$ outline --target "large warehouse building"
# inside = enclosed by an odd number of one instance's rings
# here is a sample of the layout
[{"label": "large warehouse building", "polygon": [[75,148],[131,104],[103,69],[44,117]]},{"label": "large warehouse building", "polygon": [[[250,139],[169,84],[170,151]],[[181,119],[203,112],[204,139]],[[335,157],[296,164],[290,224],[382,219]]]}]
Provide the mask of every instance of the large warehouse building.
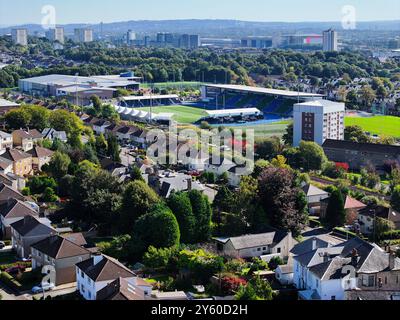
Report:
[{"label": "large warehouse building", "polygon": [[[131,73],[125,73],[127,74],[115,75],[93,76],[89,77],[65,75],[55,74],[42,76],[19,80],[19,90],[25,93],[42,96],[54,96],[61,95],[70,90],[66,89],[77,86],[81,88],[88,87],[88,90],[93,87],[100,88],[116,89],[120,88],[138,90],[140,84],[139,82],[141,78],[136,77]],[[59,90],[64,89],[66,90]]]}]

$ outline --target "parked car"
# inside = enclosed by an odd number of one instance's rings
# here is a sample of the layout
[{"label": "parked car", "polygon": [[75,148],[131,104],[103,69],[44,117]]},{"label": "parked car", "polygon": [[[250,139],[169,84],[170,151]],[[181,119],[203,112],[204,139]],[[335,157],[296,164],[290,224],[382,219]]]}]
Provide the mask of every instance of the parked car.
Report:
[{"label": "parked car", "polygon": [[6,246],[5,242],[1,241],[0,242],[0,249],[2,249]]},{"label": "parked car", "polygon": [[32,288],[32,293],[36,294],[40,293],[44,291],[50,291],[54,289],[55,285],[52,283],[45,283],[43,284],[39,284],[39,285]]}]

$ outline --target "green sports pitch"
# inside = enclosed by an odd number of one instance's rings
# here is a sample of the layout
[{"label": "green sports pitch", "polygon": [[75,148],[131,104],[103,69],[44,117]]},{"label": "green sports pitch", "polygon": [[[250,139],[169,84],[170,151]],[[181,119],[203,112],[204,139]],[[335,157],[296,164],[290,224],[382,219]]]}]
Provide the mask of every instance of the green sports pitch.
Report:
[{"label": "green sports pitch", "polygon": [[[174,120],[179,123],[186,124],[194,123],[201,119],[205,114],[203,109],[185,106],[177,105],[170,105],[172,106],[153,107],[152,112],[156,114],[163,113],[174,113]],[[148,112],[150,111],[150,107],[146,107],[142,108],[135,109],[140,110]]]},{"label": "green sports pitch", "polygon": [[397,138],[400,138],[400,117],[388,116],[375,116],[371,117],[345,117],[345,125],[348,126],[357,125],[361,127],[364,131],[372,134],[390,136]]}]

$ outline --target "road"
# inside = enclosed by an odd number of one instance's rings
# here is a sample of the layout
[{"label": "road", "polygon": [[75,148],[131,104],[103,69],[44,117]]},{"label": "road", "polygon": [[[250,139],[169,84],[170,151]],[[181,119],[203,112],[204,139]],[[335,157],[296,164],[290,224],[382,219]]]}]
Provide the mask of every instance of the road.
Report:
[{"label": "road", "polygon": [[23,294],[17,295],[13,292],[4,286],[0,283],[0,293],[4,301],[26,300],[32,300],[32,298],[31,296],[27,294]]},{"label": "road", "polygon": [[[76,291],[76,286],[72,287],[59,290],[52,290],[54,291],[45,292],[45,298],[49,297],[49,296],[54,298],[55,297],[72,293]],[[43,296],[43,294],[39,294],[35,295],[35,298],[42,298]]]}]

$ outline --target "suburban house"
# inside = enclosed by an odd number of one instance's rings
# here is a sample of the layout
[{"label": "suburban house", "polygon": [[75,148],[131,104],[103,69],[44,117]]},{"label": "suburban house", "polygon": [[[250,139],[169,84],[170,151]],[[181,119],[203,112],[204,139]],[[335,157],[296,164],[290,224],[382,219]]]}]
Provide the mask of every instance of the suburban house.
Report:
[{"label": "suburban house", "polygon": [[112,135],[117,136],[117,134],[118,130],[124,127],[125,127],[125,126],[117,124],[113,123],[115,124],[112,124],[105,129],[105,136],[107,136]]},{"label": "suburban house", "polygon": [[26,185],[26,182],[24,178],[14,174],[11,172],[7,172],[9,173],[0,173],[0,183],[3,183],[8,186],[15,190],[20,190],[20,191],[24,189]]},{"label": "suburban house", "polygon": [[31,253],[31,245],[48,237],[57,233],[55,229],[51,227],[50,221],[45,218],[38,219],[30,215],[29,215],[18,221],[11,224],[11,230],[12,248],[16,251],[18,256],[22,258],[28,258]]},{"label": "suburban house", "polygon": [[32,157],[32,167],[35,172],[41,171],[43,165],[48,164],[51,160],[51,158],[54,153],[53,151],[46,148],[41,147],[37,146],[34,146],[34,147],[26,153],[30,154]]},{"label": "suburban house", "polygon": [[3,158],[0,157],[0,171],[2,174],[6,174],[14,172],[13,171],[13,162],[10,160]]},{"label": "suburban house", "polygon": [[165,198],[169,198],[172,192],[182,192],[186,191],[197,190],[202,192],[206,189],[201,183],[197,181],[193,181],[193,177],[182,173],[178,173],[167,171],[160,171],[157,176],[149,177],[149,183],[160,196]]},{"label": "suburban house", "polygon": [[77,288],[81,295],[87,300],[97,300],[97,293],[109,284],[119,278],[123,278],[133,285],[136,285],[137,277],[134,273],[117,260],[104,255],[95,255],[89,259],[76,264],[76,270]]},{"label": "suburban house", "polygon": [[330,235],[324,234],[313,236],[308,238],[302,242],[295,244],[290,252],[288,263],[285,265],[278,266],[278,267],[275,271],[276,279],[283,285],[292,285],[294,282],[294,269],[293,271],[294,263],[293,256],[303,255],[304,254],[319,248],[328,248],[340,244],[344,242],[344,240]]},{"label": "suburban house", "polygon": [[32,268],[35,269],[48,265],[55,267],[55,284],[56,286],[64,284],[71,283],[76,281],[76,273],[75,265],[90,258],[91,254],[88,250],[83,247],[78,243],[75,243],[68,238],[57,235],[52,235],[36,243],[32,244],[31,248],[32,264]]},{"label": "suburban house", "polygon": [[122,126],[124,127],[120,127],[116,132],[116,136],[119,141],[130,141],[131,139],[132,134],[139,130],[137,127],[129,126]]},{"label": "suburban house", "polygon": [[[346,224],[351,225],[358,219],[358,215],[360,210],[365,208],[366,206],[365,204],[349,196],[346,196],[344,208],[346,213]],[[329,198],[328,198],[321,201],[321,212],[320,216],[323,220],[326,216],[327,209],[329,202]]]},{"label": "suburban house", "polygon": [[116,177],[120,177],[128,174],[129,172],[129,168],[108,158],[103,158],[100,162],[102,169],[108,171],[112,176]]},{"label": "suburban house", "polygon": [[98,292],[96,300],[124,301],[140,301],[152,299],[146,295],[145,291],[138,286],[133,285],[124,278],[119,278],[114,281],[110,283]]},{"label": "suburban house", "polygon": [[25,199],[25,197],[18,191],[9,186],[4,183],[0,183],[0,203],[7,201],[11,198],[13,198],[24,201]]},{"label": "suburban house", "polygon": [[320,211],[321,203],[322,200],[329,198],[329,193],[316,187],[311,184],[307,184],[302,188],[304,192],[306,195],[310,214],[313,215],[319,215]]},{"label": "suburban house", "polygon": [[32,166],[32,155],[29,154],[21,150],[15,149],[7,149],[6,152],[1,155],[0,156],[0,160],[4,159],[12,162],[13,166],[13,173],[20,176],[25,176],[30,175],[33,173]]},{"label": "suburban house", "polygon": [[394,224],[396,229],[400,229],[400,214],[391,208],[378,205],[369,205],[371,206],[366,206],[358,212],[358,221],[355,222],[358,227],[360,232],[365,235],[370,235],[374,233],[375,219],[380,218],[390,221]]},{"label": "suburban house", "polygon": [[99,119],[93,123],[92,126],[94,132],[98,135],[102,134],[104,135],[106,131],[105,131],[107,127],[109,127],[111,124],[112,123],[107,120],[103,119]]},{"label": "suburban house", "polygon": [[7,148],[12,148],[13,146],[13,137],[12,135],[2,131],[0,131],[0,153],[4,152]]},{"label": "suburban house", "polygon": [[43,137],[41,133],[35,129],[32,130],[28,129],[26,130],[20,129],[12,132],[13,143],[15,147],[21,147],[24,152],[28,151],[32,149],[34,145],[35,144],[43,139]]},{"label": "suburban house", "polygon": [[400,160],[400,146],[366,143],[360,143],[338,140],[326,140],[322,146],[326,155],[330,161],[339,162],[348,164],[351,170],[357,170],[369,163],[373,164],[376,168],[381,168],[387,160]]},{"label": "suburban house", "polygon": [[136,144],[139,148],[145,148],[146,146],[147,131],[140,129],[131,134],[130,138],[132,142]]},{"label": "suburban house", "polygon": [[34,216],[38,216],[38,212],[34,210],[28,205],[22,201],[10,197],[7,201],[0,203],[0,226],[2,233],[4,239],[11,239],[11,224],[20,220],[29,215]]},{"label": "suburban house", "polygon": [[303,300],[344,300],[348,299],[348,294],[363,291],[378,292],[387,291],[400,293],[400,259],[395,257],[392,253],[387,253],[375,244],[371,244],[358,238],[355,238],[333,247],[323,248],[319,248],[303,254],[294,257],[294,285],[299,290],[299,298]]},{"label": "suburban house", "polygon": [[63,142],[67,142],[68,140],[67,135],[65,131],[56,131],[55,129],[51,128],[45,128],[42,133],[43,139],[47,139],[53,141],[56,139],[57,139]]},{"label": "suburban house", "polygon": [[297,242],[292,236],[290,232],[289,233],[278,231],[274,231],[268,233],[248,235],[238,237],[224,238],[219,238],[215,239],[217,243],[217,248],[223,255],[234,258],[249,259],[255,257],[260,257],[264,260],[268,261],[274,257],[279,257],[283,259],[289,259],[290,251]]}]

